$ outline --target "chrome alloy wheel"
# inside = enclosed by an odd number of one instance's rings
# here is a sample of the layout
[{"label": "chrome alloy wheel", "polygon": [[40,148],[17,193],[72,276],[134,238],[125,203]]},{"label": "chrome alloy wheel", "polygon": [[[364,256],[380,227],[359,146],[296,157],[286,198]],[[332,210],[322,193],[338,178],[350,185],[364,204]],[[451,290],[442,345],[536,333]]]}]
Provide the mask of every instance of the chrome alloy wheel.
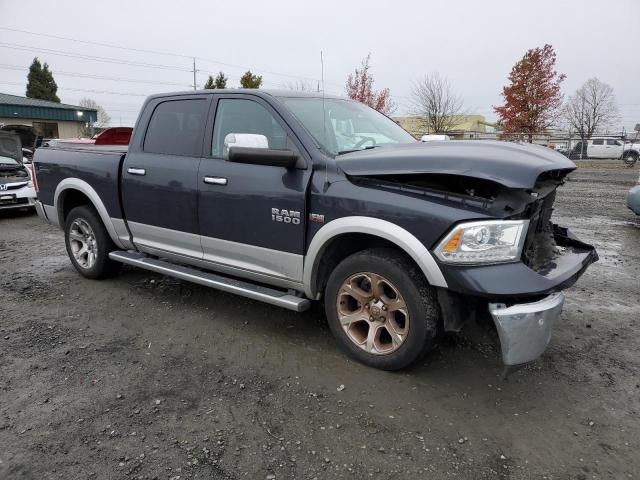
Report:
[{"label": "chrome alloy wheel", "polygon": [[69,240],[72,253],[77,263],[84,269],[90,269],[95,265],[97,258],[97,242],[93,230],[87,222],[80,218],[76,218],[71,224],[69,232]]},{"label": "chrome alloy wheel", "polygon": [[348,338],[360,348],[371,354],[382,355],[393,353],[401,346],[407,337],[410,325],[410,318],[407,305],[396,287],[383,276],[369,272],[360,272],[347,278],[338,291],[337,300],[337,310],[340,323]]}]

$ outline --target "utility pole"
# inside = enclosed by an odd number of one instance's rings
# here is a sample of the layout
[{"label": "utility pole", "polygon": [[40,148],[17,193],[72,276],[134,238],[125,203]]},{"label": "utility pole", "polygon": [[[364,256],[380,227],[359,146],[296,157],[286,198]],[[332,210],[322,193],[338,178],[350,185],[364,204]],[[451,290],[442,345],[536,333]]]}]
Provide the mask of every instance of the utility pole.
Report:
[{"label": "utility pole", "polygon": [[197,73],[196,66],[196,60],[194,56],[193,58],[193,86],[194,92],[197,88],[196,77],[196,71]]}]

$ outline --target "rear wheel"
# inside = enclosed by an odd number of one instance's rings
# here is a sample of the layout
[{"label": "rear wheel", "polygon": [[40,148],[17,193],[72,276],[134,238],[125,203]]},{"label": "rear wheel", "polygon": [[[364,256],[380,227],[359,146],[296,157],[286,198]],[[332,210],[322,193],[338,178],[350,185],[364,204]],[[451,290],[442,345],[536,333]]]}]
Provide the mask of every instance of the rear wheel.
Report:
[{"label": "rear wheel", "polygon": [[96,211],[91,206],[80,206],[72,209],[66,218],[65,227],[65,242],[67,251],[72,263],[78,272],[87,278],[96,279],[106,277],[116,272],[119,264],[109,259],[108,253],[117,249],[110,237]]},{"label": "rear wheel", "polygon": [[325,307],[330,328],[343,349],[353,358],[372,367],[388,370],[400,369],[418,360],[425,352],[433,347],[439,323],[439,309],[433,288],[428,285],[422,274],[408,258],[393,249],[372,249],[357,253],[343,260],[330,275],[325,292]]},{"label": "rear wheel", "polygon": [[639,158],[639,154],[636,152],[631,151],[633,152],[626,152],[623,157],[623,161],[627,166],[632,167],[636,164]]}]

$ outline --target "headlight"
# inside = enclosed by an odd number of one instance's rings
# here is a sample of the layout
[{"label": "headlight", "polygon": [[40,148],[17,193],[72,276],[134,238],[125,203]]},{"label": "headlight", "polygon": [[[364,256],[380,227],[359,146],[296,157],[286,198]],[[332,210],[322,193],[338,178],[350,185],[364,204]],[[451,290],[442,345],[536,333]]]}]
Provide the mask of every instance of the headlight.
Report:
[{"label": "headlight", "polygon": [[520,258],[529,220],[492,220],[464,223],[460,224],[453,228],[435,249],[435,253],[440,260],[447,263],[463,264],[496,263],[514,261]]}]

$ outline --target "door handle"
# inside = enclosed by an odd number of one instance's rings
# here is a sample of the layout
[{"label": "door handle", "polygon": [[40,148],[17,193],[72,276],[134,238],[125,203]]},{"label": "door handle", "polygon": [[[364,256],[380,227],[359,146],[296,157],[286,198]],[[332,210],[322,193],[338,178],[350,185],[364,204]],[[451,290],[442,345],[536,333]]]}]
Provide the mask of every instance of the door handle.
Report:
[{"label": "door handle", "polygon": [[228,181],[227,178],[219,177],[204,176],[203,179],[204,183],[208,184],[219,185],[227,185]]},{"label": "door handle", "polygon": [[128,168],[127,171],[130,174],[134,175],[138,175],[142,176],[146,175],[146,170],[142,168]]}]

